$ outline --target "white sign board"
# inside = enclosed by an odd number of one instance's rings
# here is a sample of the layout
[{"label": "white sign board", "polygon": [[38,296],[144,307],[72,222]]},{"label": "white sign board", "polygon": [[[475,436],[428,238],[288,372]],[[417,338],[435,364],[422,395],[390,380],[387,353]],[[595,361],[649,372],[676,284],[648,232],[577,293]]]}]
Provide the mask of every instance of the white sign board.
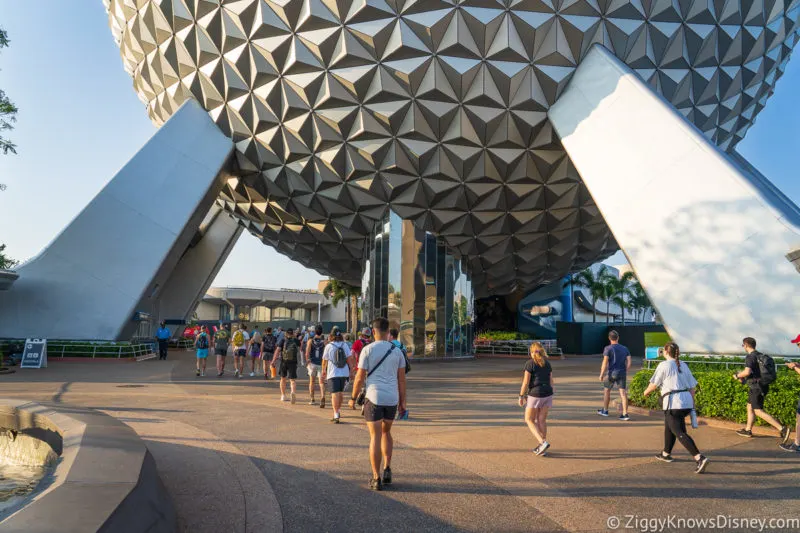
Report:
[{"label": "white sign board", "polygon": [[26,339],[25,347],[21,363],[19,368],[40,368],[47,367],[47,339],[30,339]]}]

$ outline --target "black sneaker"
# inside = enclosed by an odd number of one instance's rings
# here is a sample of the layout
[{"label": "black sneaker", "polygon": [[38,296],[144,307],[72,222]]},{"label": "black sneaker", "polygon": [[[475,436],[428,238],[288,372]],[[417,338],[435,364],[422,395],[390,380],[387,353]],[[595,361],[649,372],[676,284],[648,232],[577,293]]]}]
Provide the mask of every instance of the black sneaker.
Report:
[{"label": "black sneaker", "polygon": [[201,372],[200,373],[200,369],[196,369],[196,377],[199,377]]},{"label": "black sneaker", "polygon": [[781,429],[780,434],[780,443],[782,444],[786,444],[789,442],[791,435],[789,426],[784,425]]},{"label": "black sneaker", "polygon": [[630,419],[629,415],[626,413],[627,414],[622,414],[619,416],[619,420],[622,421],[629,421]]},{"label": "black sneaker", "polygon": [[340,422],[340,417],[335,417],[331,419],[331,423],[332,422],[336,424],[339,424]]},{"label": "black sneaker", "polygon": [[794,443],[790,443],[786,444],[782,443],[778,446],[783,450],[789,452],[796,452],[800,453],[800,446]]},{"label": "black sneaker", "polygon": [[392,482],[392,475],[391,468],[387,467],[383,472],[382,484],[385,485],[390,485]]},{"label": "black sneaker", "polygon": [[709,461],[707,457],[701,455],[699,460],[697,462],[697,466],[695,471],[698,475],[699,474],[703,473],[706,468]]},{"label": "black sneaker", "polygon": [[671,454],[664,455],[662,451],[656,455],[657,459],[661,461],[669,463],[674,462],[674,460]]},{"label": "black sneaker", "polygon": [[372,478],[369,483],[369,489],[372,490],[377,491],[381,491],[383,487],[382,482],[380,478]]},{"label": "black sneaker", "polygon": [[736,434],[743,437],[750,438],[752,437],[752,431],[745,428],[743,428],[736,431]]}]

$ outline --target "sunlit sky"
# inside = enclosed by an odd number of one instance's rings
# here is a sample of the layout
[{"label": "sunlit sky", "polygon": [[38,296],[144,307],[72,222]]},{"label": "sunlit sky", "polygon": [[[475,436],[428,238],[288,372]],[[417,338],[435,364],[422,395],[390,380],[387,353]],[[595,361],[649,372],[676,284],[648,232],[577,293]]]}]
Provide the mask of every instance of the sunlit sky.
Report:
[{"label": "sunlit sky", "polygon": [[[122,66],[118,48],[113,41],[101,0],[0,0],[0,26],[8,32],[12,45],[0,53],[0,86],[20,109],[16,128],[7,135],[18,145],[18,155],[0,156],[0,181],[9,187],[0,194],[0,243],[7,243],[7,254],[24,261],[38,253],[72,219],[156,131]],[[800,149],[800,59],[795,58],[778,84],[776,92],[738,150],[795,202],[800,204],[800,180],[796,179]],[[288,259],[248,234],[243,234],[213,284],[269,287],[313,288],[323,276]],[[606,261],[617,265],[626,262],[620,253]]]}]

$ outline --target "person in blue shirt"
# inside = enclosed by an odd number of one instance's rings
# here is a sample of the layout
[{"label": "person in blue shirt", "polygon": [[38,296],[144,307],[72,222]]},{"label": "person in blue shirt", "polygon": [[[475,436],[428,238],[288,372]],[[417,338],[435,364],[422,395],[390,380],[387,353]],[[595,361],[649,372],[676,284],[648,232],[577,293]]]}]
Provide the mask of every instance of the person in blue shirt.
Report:
[{"label": "person in blue shirt", "polygon": [[160,326],[156,333],[156,338],[158,342],[159,350],[159,360],[167,360],[168,342],[171,337],[171,332],[166,326],[165,321],[161,321]]}]

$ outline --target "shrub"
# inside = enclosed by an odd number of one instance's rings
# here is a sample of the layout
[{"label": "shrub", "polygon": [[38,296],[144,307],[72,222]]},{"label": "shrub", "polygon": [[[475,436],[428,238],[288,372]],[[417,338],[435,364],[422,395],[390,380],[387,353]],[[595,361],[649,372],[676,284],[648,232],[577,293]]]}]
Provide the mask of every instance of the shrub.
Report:
[{"label": "shrub", "polygon": [[[723,419],[741,423],[746,422],[746,411],[748,387],[732,379],[733,371],[698,371],[693,364],[692,369],[698,382],[696,398],[696,408],[699,415],[703,416]],[[765,410],[780,422],[790,426],[794,425],[798,398],[800,394],[800,378],[794,373],[782,368],[778,373],[777,379],[771,386],[765,402]],[[629,386],[629,396],[631,404],[655,410],[661,410],[660,395],[657,390],[646,399],[642,395],[655,370],[645,369],[638,372],[633,378]]]}]

